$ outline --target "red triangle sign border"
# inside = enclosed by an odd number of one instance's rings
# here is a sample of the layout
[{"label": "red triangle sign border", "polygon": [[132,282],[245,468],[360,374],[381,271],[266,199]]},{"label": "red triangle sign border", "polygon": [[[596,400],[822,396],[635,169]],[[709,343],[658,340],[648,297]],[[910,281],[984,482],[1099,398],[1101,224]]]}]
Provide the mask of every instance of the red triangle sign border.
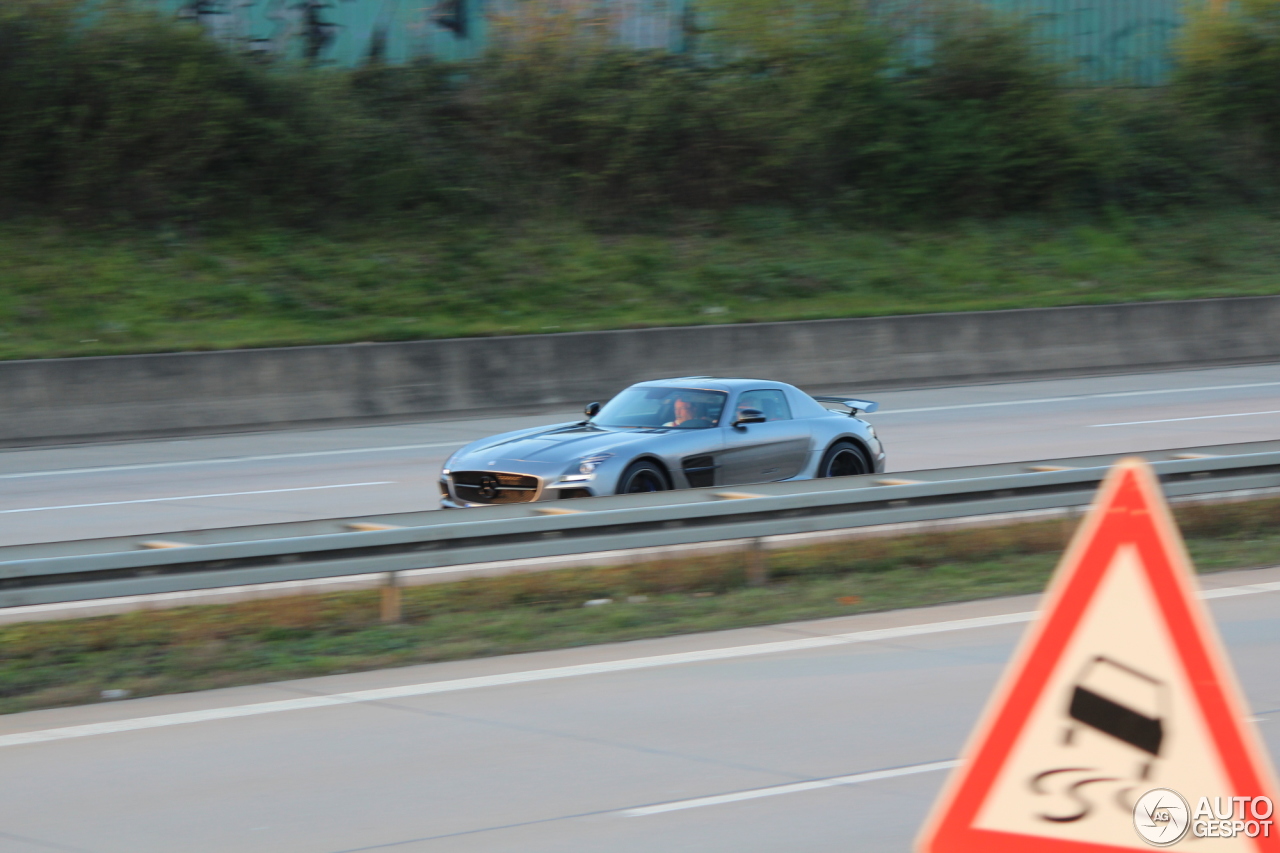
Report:
[{"label": "red triangle sign border", "polygon": [[[1076,853],[1080,851],[1131,851],[1134,847],[1108,845],[976,828],[975,820],[1074,633],[1120,547],[1136,547],[1144,574],[1153,592],[1233,790],[1224,794],[1274,795],[1275,787],[1267,754],[1244,723],[1246,707],[1218,635],[1197,597],[1191,579],[1190,561],[1154,474],[1142,459],[1124,459],[1113,468],[1062,559],[1046,596],[1043,614],[1028,632],[968,743],[964,762],[952,775],[920,837],[917,847],[923,853]],[[1280,851],[1280,836],[1251,839],[1258,851]]]}]

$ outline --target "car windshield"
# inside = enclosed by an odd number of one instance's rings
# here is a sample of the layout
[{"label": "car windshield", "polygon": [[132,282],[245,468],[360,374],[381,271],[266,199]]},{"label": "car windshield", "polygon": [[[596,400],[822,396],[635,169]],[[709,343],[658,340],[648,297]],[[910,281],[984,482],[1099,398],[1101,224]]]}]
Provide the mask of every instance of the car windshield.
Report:
[{"label": "car windshield", "polygon": [[635,427],[693,429],[703,429],[718,426],[727,396],[725,392],[683,388],[643,386],[632,386],[610,400],[592,420],[594,424],[606,427]]}]

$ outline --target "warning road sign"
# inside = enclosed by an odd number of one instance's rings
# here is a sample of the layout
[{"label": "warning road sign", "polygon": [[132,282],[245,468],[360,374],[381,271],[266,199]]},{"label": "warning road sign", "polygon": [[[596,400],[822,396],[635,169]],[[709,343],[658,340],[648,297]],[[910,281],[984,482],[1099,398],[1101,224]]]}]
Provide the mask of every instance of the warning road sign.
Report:
[{"label": "warning road sign", "polygon": [[1280,836],[1271,822],[1275,788],[1268,759],[1245,720],[1246,709],[1208,613],[1197,599],[1189,560],[1155,477],[1144,461],[1129,458],[1114,466],[1065,555],[1046,596],[1044,611],[1024,640],[917,843],[921,853],[975,853],[1146,850],[1153,846],[1212,851],[1280,851]]}]

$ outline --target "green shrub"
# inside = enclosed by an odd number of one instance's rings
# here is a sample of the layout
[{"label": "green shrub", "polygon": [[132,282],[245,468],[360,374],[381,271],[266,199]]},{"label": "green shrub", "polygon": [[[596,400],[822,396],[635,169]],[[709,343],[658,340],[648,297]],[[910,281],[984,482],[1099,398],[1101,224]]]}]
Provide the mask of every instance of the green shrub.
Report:
[{"label": "green shrub", "polygon": [[1073,169],[1070,111],[1055,70],[1039,59],[1023,28],[959,7],[930,21],[931,61],[922,68],[911,64],[904,45],[906,36],[858,5],[815,0],[783,4],[736,0],[708,8],[709,23],[698,58],[616,49],[608,40],[583,38],[576,29],[522,24],[473,70],[469,87],[492,154],[492,170],[509,169],[517,183],[532,175],[546,182],[557,199],[625,200],[632,208],[669,204],[694,206],[782,200],[822,204],[842,196],[858,211],[897,214],[906,211],[986,213],[1041,204],[1058,191]]},{"label": "green shrub", "polygon": [[178,212],[224,190],[218,183],[281,146],[283,139],[264,121],[270,87],[253,70],[202,37],[199,31],[122,5],[109,5],[88,24],[78,25],[67,3],[45,8],[42,2],[21,2],[0,21],[9,55],[20,57],[0,70],[0,86],[25,96],[3,102],[5,189],[8,198],[42,202],[73,210],[91,207],[148,214]]},{"label": "green shrub", "polygon": [[1280,0],[1237,0],[1220,9],[1193,11],[1179,47],[1179,62],[1174,86],[1180,99],[1203,125],[1222,133],[1220,158],[1238,193],[1257,196],[1259,190],[1274,190],[1276,169],[1280,164]]},{"label": "green shrub", "polygon": [[481,214],[521,218],[563,208],[604,220],[660,216],[672,210],[757,206],[831,209],[854,221],[998,214],[1031,210],[1149,209],[1226,197],[1255,197],[1274,184],[1280,136],[1280,0],[1242,0],[1231,14],[1192,16],[1177,85],[1169,92],[1072,91],[1022,23],[958,1],[936,0],[925,15],[895,16],[869,0],[704,0],[696,49],[680,54],[619,48],[616,21],[587,0],[527,0],[491,18],[492,50],[477,61],[451,66],[429,61],[349,70],[303,68],[251,58],[208,39],[201,29],[127,0],[103,0],[86,16],[82,0],[8,0],[0,15],[0,214],[33,211],[112,219],[263,219],[301,225],[423,210],[440,219]]},{"label": "green shrub", "polygon": [[17,95],[0,101],[0,188],[11,209],[25,205],[74,213],[101,212],[138,218],[266,215],[300,222],[332,210],[372,210],[420,205],[428,194],[430,173],[404,142],[408,129],[389,123],[357,101],[373,88],[369,76],[267,68],[208,39],[199,28],[123,2],[110,2],[85,22],[73,2],[18,0],[0,16],[0,89]]},{"label": "green shrub", "polygon": [[0,200],[9,208],[13,208],[16,195],[35,195],[28,192],[37,176],[51,174],[57,166],[50,144],[62,134],[64,117],[56,107],[69,87],[69,68],[61,59],[71,52],[74,7],[71,2],[44,2],[19,3],[0,5],[0,118]]},{"label": "green shrub", "polygon": [[730,153],[716,145],[717,129],[713,124],[715,92],[705,74],[672,56],[604,48],[577,55],[544,53],[534,56],[490,55],[477,66],[465,88],[486,177],[508,195],[507,202],[571,204],[579,200],[590,207],[623,199],[636,206],[706,203],[723,195],[730,161],[716,158]]},{"label": "green shrub", "polygon": [[1176,82],[1183,98],[1200,110],[1205,117],[1221,121],[1225,126],[1258,133],[1272,156],[1280,153],[1280,0],[1237,0],[1221,9],[1193,11],[1180,45],[1180,60]]},{"label": "green shrub", "polygon": [[1068,97],[1059,80],[1059,72],[1038,54],[1027,27],[972,9],[952,9],[927,20],[926,32],[932,45],[927,65],[909,71],[901,83],[890,123],[879,146],[883,153],[868,164],[870,181],[890,206],[905,206],[951,214],[990,214],[1051,204],[1078,175],[1080,140],[1071,123]]},{"label": "green shrub", "polygon": [[1072,97],[1072,119],[1075,129],[1078,159],[1067,194],[1075,206],[1088,210],[1111,209],[1150,210],[1164,207],[1205,203],[1222,198],[1228,179],[1222,164],[1220,140],[1214,131],[1196,120],[1168,89],[1123,89],[1076,92]]},{"label": "green shrub", "polygon": [[697,57],[620,50],[601,35],[609,26],[558,2],[546,8],[567,13],[546,23],[527,11],[499,32],[510,32],[470,74],[464,91],[477,144],[488,153],[483,172],[515,195],[508,207],[528,198],[635,210],[765,203],[840,207],[855,218],[989,214],[1041,208],[1149,207],[1196,200],[1210,191],[1217,173],[1203,162],[1210,146],[1170,97],[1111,91],[1082,94],[1063,87],[1061,70],[1047,62],[1024,24],[958,2],[905,22],[876,14],[873,7],[832,0],[709,0]]},{"label": "green shrub", "polygon": [[863,190],[864,165],[882,148],[885,125],[899,91],[893,79],[898,70],[895,49],[898,36],[871,15],[867,5],[826,0],[798,0],[788,3],[745,0],[711,1],[706,46],[710,65],[724,81],[719,120],[755,155],[750,168],[736,170],[743,183],[768,198],[806,202],[823,201],[842,191],[856,195]]}]

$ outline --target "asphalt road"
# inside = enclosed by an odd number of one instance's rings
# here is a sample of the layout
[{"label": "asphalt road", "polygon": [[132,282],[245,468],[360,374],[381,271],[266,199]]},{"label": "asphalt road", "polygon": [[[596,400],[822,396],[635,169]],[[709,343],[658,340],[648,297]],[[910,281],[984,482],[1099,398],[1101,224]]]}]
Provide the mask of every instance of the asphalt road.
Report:
[{"label": "asphalt road", "polygon": [[[0,717],[0,851],[112,853],[345,853],[349,851],[567,853],[685,851],[874,853],[906,850],[1037,602],[1025,597],[632,643],[408,668]],[[1280,568],[1207,576],[1205,587],[1235,592],[1209,601],[1270,752],[1280,747]],[[937,622],[977,620],[939,632]]]},{"label": "asphalt road", "polygon": [[[0,545],[8,545],[430,509],[436,507],[436,474],[450,451],[475,438],[506,430],[573,419],[575,411],[355,428],[298,430],[167,440],[0,451]],[[1280,364],[1229,368],[885,392],[871,395],[883,408],[871,418],[887,445],[890,470],[897,471],[1280,438]],[[809,389],[826,393],[858,393],[852,387]]]}]

